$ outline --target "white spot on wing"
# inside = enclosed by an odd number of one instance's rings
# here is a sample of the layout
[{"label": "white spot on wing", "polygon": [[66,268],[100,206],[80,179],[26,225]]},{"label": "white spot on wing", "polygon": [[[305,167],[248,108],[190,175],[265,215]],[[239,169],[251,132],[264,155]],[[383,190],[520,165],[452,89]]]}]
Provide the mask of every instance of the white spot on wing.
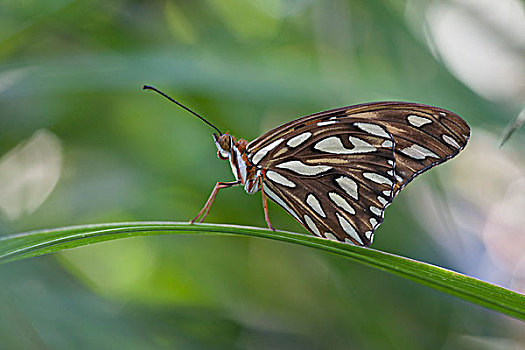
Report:
[{"label": "white spot on wing", "polygon": [[269,152],[278,146],[284,139],[280,138],[281,139],[276,140],[273,142],[257,151],[253,156],[251,160],[254,164],[258,164],[268,153]]},{"label": "white spot on wing", "polygon": [[374,206],[370,206],[370,208],[369,208],[372,213],[376,215],[381,217],[382,216],[382,212],[381,209],[378,208]]},{"label": "white spot on wing", "polygon": [[383,191],[383,194],[389,197],[392,195],[392,191],[388,190],[384,190],[386,191]]},{"label": "white spot on wing", "polygon": [[337,217],[342,228],[348,235],[360,244],[363,245],[363,242],[354,228],[345,218],[338,213],[336,211],[336,217]]},{"label": "white spot on wing", "polygon": [[310,132],[305,132],[291,138],[287,143],[287,146],[294,148],[300,145],[307,140],[312,136],[312,133]]},{"label": "white spot on wing", "polygon": [[356,126],[360,129],[372,135],[373,135],[386,138],[390,138],[390,135],[380,126],[375,124],[367,123],[354,123],[355,127]]},{"label": "white spot on wing", "polygon": [[346,154],[349,150],[344,147],[340,139],[337,137],[332,136],[324,139],[320,141],[315,144],[314,148],[321,151],[329,153],[342,154]]},{"label": "white spot on wing", "polygon": [[444,134],[445,135],[442,135],[443,140],[448,144],[456,148],[460,148],[460,146],[456,141],[456,140],[448,135]]},{"label": "white spot on wing", "polygon": [[325,121],[317,123],[317,126],[324,126],[334,124],[338,122],[336,121]]},{"label": "white spot on wing", "polygon": [[355,148],[349,149],[344,147],[339,137],[332,136],[324,139],[316,143],[314,147],[316,149],[323,152],[335,154],[349,154],[364,153],[376,151],[376,148],[370,144],[360,139],[355,137],[349,136],[349,140]]},{"label": "white spot on wing", "polygon": [[363,153],[376,151],[377,149],[373,146],[367,142],[356,137],[350,136],[349,135],[349,140],[352,144],[354,147],[353,151],[356,153]]},{"label": "white spot on wing", "polygon": [[377,224],[378,223],[376,219],[374,218],[370,218],[370,219],[369,221],[373,228],[374,226],[374,229]]},{"label": "white spot on wing", "polygon": [[299,161],[287,161],[289,162],[284,162],[276,166],[277,168],[286,169],[290,170],[301,175],[313,176],[332,169],[332,167],[323,165],[308,165],[303,163]]},{"label": "white spot on wing", "polygon": [[274,201],[280,205],[288,212],[298,221],[302,224],[302,221],[296,213],[279,197],[272,191],[270,190],[268,186],[263,186],[264,193]]},{"label": "white spot on wing", "polygon": [[363,176],[368,179],[379,184],[383,184],[392,185],[392,181],[387,178],[379,174],[375,173],[365,172],[364,174],[363,172]]},{"label": "white spot on wing", "polygon": [[339,241],[335,235],[333,233],[329,232],[325,232],[324,234],[326,238],[334,241]]},{"label": "white spot on wing", "polygon": [[412,146],[405,148],[400,151],[411,158],[421,160],[426,158],[427,157],[439,158],[436,154],[424,147],[416,144],[412,145]]},{"label": "white spot on wing", "polygon": [[432,123],[432,120],[427,118],[415,115],[409,115],[407,118],[408,122],[412,125],[419,128],[420,127],[427,124]]},{"label": "white spot on wing", "polygon": [[352,245],[356,245],[354,241],[350,240],[349,238],[345,238],[345,243],[351,244]]},{"label": "white spot on wing", "polygon": [[312,219],[307,215],[304,215],[305,222],[309,229],[317,236],[321,237],[321,234],[319,230]]},{"label": "white spot on wing", "polygon": [[377,198],[380,203],[384,206],[386,206],[388,204],[388,200],[381,196],[378,196]]},{"label": "white spot on wing", "polygon": [[385,140],[382,144],[381,146],[387,148],[392,148],[393,146],[393,145],[392,141],[388,140]]},{"label": "white spot on wing", "polygon": [[312,194],[308,194],[306,201],[307,204],[316,212],[321,216],[326,219],[326,215],[322,208],[320,203],[316,197]]},{"label": "white spot on wing", "polygon": [[340,187],[347,193],[352,197],[357,200],[358,200],[358,186],[356,182],[350,178],[349,177],[341,176],[335,180]]},{"label": "white spot on wing", "polygon": [[293,187],[292,188],[296,186],[293,182],[289,180],[280,174],[276,172],[272,171],[267,171],[266,173],[266,177],[272,181],[278,184],[289,187]]},{"label": "white spot on wing", "polygon": [[355,214],[355,210],[354,209],[343,197],[338,194],[334,192],[329,192],[328,195],[331,200],[338,206],[350,214],[354,215]]},{"label": "white spot on wing", "polygon": [[371,241],[373,237],[372,236],[372,231],[366,231],[365,233],[365,237],[369,240]]}]

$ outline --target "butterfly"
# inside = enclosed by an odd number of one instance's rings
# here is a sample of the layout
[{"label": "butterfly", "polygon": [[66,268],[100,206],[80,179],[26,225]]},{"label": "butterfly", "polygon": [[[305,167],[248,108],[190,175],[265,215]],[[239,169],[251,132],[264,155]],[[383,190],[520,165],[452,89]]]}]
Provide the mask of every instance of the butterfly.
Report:
[{"label": "butterfly", "polygon": [[317,236],[361,246],[369,246],[373,241],[375,231],[383,221],[385,209],[390,205],[400,190],[421,173],[456,156],[466,145],[470,136],[470,129],[467,123],[457,115],[447,110],[421,104],[402,102],[373,102],[334,109],[302,117],[279,126],[250,142],[222,132],[208,121],[162,92],[151,86],[142,87],[157,92],[201,119],[217,131],[213,136],[220,159],[229,160],[235,181],[217,183],[203,208],[191,222],[202,222],[207,215],[219,189],[235,186],[244,186],[245,191],[250,194],[261,191],[265,218],[269,228],[274,230],[269,220],[267,197],[283,208],[311,233]]}]

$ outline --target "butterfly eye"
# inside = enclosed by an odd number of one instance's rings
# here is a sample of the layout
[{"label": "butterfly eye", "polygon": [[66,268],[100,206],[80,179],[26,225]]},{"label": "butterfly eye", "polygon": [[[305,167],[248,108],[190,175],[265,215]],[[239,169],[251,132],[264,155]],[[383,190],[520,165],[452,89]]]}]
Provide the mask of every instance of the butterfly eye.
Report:
[{"label": "butterfly eye", "polygon": [[220,147],[227,152],[229,152],[231,148],[231,144],[232,140],[231,136],[228,134],[224,134],[219,137],[217,142]]}]

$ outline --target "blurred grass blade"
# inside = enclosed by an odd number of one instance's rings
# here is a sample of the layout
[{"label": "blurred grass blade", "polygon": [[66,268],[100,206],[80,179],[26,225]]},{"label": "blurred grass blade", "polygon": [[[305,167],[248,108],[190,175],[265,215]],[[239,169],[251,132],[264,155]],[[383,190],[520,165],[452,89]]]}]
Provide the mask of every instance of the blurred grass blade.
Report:
[{"label": "blurred grass blade", "polygon": [[505,130],[501,139],[500,146],[501,147],[505,144],[516,131],[522,127],[525,122],[525,108],[523,108],[516,118],[515,116],[513,121],[507,125],[507,126]]},{"label": "blurred grass blade", "polygon": [[236,235],[260,237],[299,244],[331,252],[361,263],[411,280],[518,319],[525,320],[525,296],[507,289],[449,270],[422,262],[368,248],[359,247],[306,235],[281,231],[272,232],[266,229],[228,225],[205,224],[193,225],[185,223],[159,222],[131,222],[125,223],[99,224],[76,226],[22,233],[0,237],[0,263],[15,261],[94,243],[128,237],[164,234]]}]

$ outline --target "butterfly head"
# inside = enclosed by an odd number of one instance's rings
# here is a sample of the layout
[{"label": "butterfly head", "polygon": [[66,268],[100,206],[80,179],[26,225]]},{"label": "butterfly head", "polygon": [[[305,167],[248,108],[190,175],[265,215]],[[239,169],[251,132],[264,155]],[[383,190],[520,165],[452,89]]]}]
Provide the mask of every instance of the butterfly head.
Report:
[{"label": "butterfly head", "polygon": [[219,158],[224,160],[229,159],[234,141],[233,137],[227,133],[222,134],[218,135],[214,133],[213,136],[216,145],[218,149],[218,156]]}]

